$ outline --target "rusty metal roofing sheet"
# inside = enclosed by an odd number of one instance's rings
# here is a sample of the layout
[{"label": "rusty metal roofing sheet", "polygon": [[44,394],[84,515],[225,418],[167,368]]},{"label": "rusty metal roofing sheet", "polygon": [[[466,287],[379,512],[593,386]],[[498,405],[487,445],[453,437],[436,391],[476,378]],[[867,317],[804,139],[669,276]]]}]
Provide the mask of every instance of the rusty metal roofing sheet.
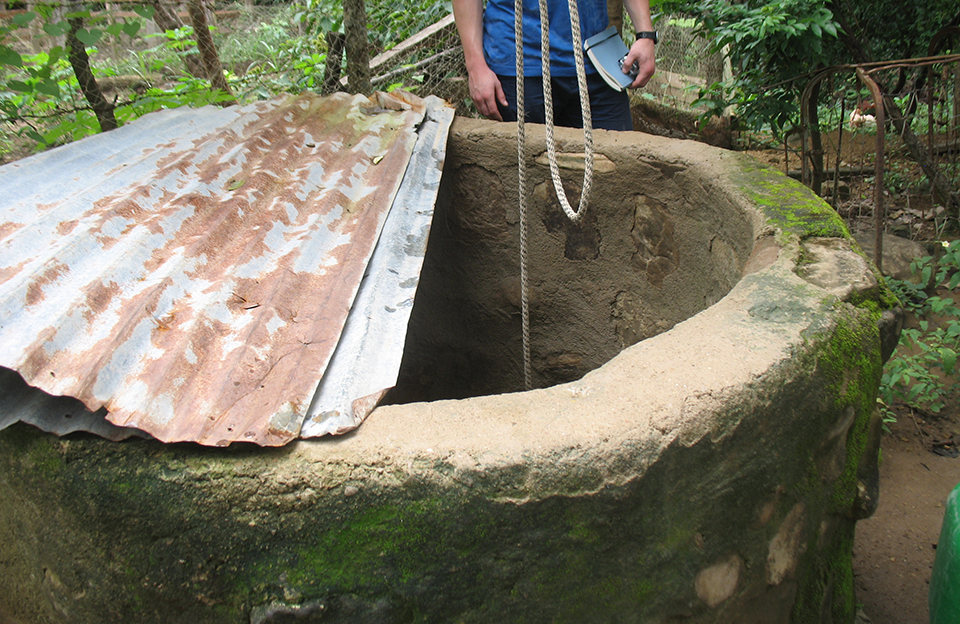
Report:
[{"label": "rusty metal roofing sheet", "polygon": [[[446,130],[452,118],[440,99],[380,94],[371,99],[340,94],[325,99],[309,95],[223,109],[177,110],[154,114],[114,131],[0,168],[0,364],[52,397],[76,397],[91,413],[106,408],[106,420],[119,427],[137,429],[164,441],[195,441],[213,446],[245,441],[266,445],[281,445],[300,435],[302,422],[337,344],[384,223],[403,185],[425,188],[417,177],[403,177],[415,153],[428,154],[426,168],[442,166]],[[420,213],[432,210],[434,193],[418,197]],[[420,141],[419,132],[441,119],[434,135]],[[424,237],[421,225],[415,232],[389,235]],[[342,422],[326,432],[345,430]]]},{"label": "rusty metal roofing sheet", "polygon": [[90,432],[111,440],[118,441],[134,436],[147,436],[138,430],[114,425],[106,420],[107,412],[102,408],[94,412],[90,411],[79,401],[71,397],[59,396],[52,396],[26,384],[20,375],[10,369],[0,368],[0,430],[18,421],[27,423],[58,435],[65,435],[79,431]]},{"label": "rusty metal roofing sheet", "polygon": [[453,120],[454,108],[435,108],[421,126],[417,145],[370,263],[353,308],[331,362],[309,409],[301,433],[301,438],[344,433],[358,427],[387,391],[395,385],[401,362],[405,336],[422,265],[433,215],[434,201],[439,188],[448,129]]}]

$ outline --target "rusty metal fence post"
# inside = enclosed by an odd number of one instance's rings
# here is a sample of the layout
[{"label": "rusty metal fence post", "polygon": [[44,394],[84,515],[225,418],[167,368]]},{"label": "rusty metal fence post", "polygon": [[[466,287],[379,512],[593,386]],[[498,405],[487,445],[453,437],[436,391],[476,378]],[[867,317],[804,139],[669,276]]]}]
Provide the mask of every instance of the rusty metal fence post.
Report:
[{"label": "rusty metal fence post", "polygon": [[[800,170],[797,177],[816,192],[822,193],[824,151],[814,139],[822,136],[819,109],[821,90],[826,98],[833,98],[831,110],[840,110],[839,124],[834,125],[836,154],[833,164],[831,195],[834,207],[840,210],[840,176],[865,176],[868,168],[872,170],[872,178],[862,178],[862,184],[872,184],[873,224],[876,246],[873,258],[878,267],[882,268],[883,235],[887,224],[888,209],[887,186],[892,183],[887,179],[887,125],[895,130],[901,147],[918,167],[911,172],[900,165],[894,172],[893,184],[930,188],[932,212],[920,216],[921,224],[912,223],[910,227],[921,227],[924,219],[944,217],[960,221],[960,142],[952,139],[960,129],[960,121],[953,112],[942,113],[947,107],[956,112],[958,95],[950,91],[950,72],[960,73],[960,53],[886,62],[827,67],[813,75],[803,92],[800,103],[801,119]],[[876,132],[873,167],[842,166],[845,126],[849,124],[851,133],[864,124]],[[895,93],[884,93],[884,81],[877,76],[882,72],[900,72],[909,68],[925,70],[914,79],[913,86]],[[849,97],[856,97],[858,102],[848,118],[846,104]],[[935,68],[940,68],[945,77],[939,81]],[[960,35],[960,28],[942,35]],[[926,116],[919,116],[923,106],[927,107]],[[938,221],[933,221],[938,233],[941,226]],[[953,157],[944,162],[943,153]],[[823,84],[829,84],[831,89],[820,89]],[[937,51],[931,43],[931,52]]]},{"label": "rusty metal fence post", "polygon": [[875,255],[874,260],[877,267],[882,273],[882,259],[884,226],[885,220],[884,197],[885,134],[885,119],[883,95],[876,81],[862,68],[858,66],[856,73],[861,82],[865,84],[870,91],[875,105],[876,135],[874,198],[875,235]]}]

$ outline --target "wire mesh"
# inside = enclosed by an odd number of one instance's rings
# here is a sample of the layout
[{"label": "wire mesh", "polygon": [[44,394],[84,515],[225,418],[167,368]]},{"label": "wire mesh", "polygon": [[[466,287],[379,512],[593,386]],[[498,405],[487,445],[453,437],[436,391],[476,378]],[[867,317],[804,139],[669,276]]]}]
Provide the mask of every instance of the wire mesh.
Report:
[{"label": "wire mesh", "polygon": [[[33,11],[41,15],[24,28],[13,28],[4,34],[3,44],[25,55],[36,55],[64,43],[51,26],[72,11],[91,10],[84,27],[107,32],[112,25],[139,22],[136,34],[105,35],[89,47],[92,69],[108,100],[117,108],[121,123],[152,110],[185,104],[198,105],[229,101],[229,96],[212,95],[211,82],[218,81],[221,92],[230,91],[241,102],[287,93],[350,91],[348,38],[364,37],[370,58],[370,88],[378,90],[404,89],[422,95],[437,95],[455,104],[459,115],[478,116],[470,98],[463,53],[449,6],[430,0],[406,0],[401,6],[391,0],[366,0],[367,32],[345,33],[342,0],[301,0],[286,2],[204,0],[205,16],[212,35],[213,50],[203,48],[203,38],[196,35],[187,0],[125,0],[99,5],[70,0],[18,5],[0,15],[0,25],[10,25],[17,16]],[[669,108],[689,110],[701,86],[720,77],[720,59],[706,53],[708,43],[693,34],[693,24],[663,16],[656,24],[662,35],[657,48],[658,73],[640,95]],[[9,159],[6,145],[26,141],[24,131],[46,138],[48,146],[97,132],[96,123],[81,92],[70,84],[70,67],[53,68],[61,82],[59,95],[38,94],[34,101],[5,116],[0,144],[0,161]],[[29,79],[27,65],[21,70],[5,68],[4,82]],[[151,18],[133,11],[145,4],[154,8]],[[213,56],[219,57],[220,70],[207,68]],[[21,97],[14,93],[0,93],[0,97],[9,102]],[[30,60],[30,67],[40,67],[41,60]],[[625,27],[629,43],[631,28]]]},{"label": "wire mesh", "polygon": [[665,106],[682,110],[694,110],[693,104],[702,88],[721,79],[723,70],[723,58],[710,50],[710,41],[696,34],[692,20],[665,16],[658,20],[657,27],[660,33],[660,39],[657,48],[657,71],[647,85],[643,88],[643,93]]}]

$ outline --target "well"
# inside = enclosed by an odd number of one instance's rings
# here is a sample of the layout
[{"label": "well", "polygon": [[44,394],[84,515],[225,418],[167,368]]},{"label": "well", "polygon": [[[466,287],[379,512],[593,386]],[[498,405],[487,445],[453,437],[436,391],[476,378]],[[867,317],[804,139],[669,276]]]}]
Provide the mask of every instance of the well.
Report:
[{"label": "well", "polygon": [[[508,393],[521,385],[513,125],[458,119],[453,126],[436,215],[394,404],[378,408],[354,434],[274,449],[172,445],[137,439],[115,444],[85,434],[58,438],[19,424],[0,434],[0,617],[21,622],[852,622],[854,608],[851,554],[855,522],[876,506],[878,431],[875,400],[883,359],[897,339],[897,317],[870,264],[857,252],[838,216],[805,188],[741,155],[691,143],[631,133],[597,133],[598,171],[588,215],[580,228],[567,223],[550,197],[542,139],[530,140],[531,212],[532,354],[538,391]],[[560,131],[560,148],[577,152],[578,131]],[[574,198],[581,176],[572,157],[565,174]]]}]

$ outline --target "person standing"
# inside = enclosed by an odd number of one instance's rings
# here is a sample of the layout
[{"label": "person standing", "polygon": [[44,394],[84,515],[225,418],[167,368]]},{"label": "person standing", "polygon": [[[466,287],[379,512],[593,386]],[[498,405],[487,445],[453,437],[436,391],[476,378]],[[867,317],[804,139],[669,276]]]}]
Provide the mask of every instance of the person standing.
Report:
[{"label": "person standing", "polygon": [[[454,16],[463,47],[469,81],[470,95],[480,113],[488,118],[500,121],[516,121],[516,46],[514,34],[514,0],[488,0],[484,9],[483,0],[453,0]],[[567,0],[548,0],[551,81],[555,124],[582,128],[582,116],[578,89],[569,12]],[[542,81],[539,5],[538,0],[523,0],[524,99],[526,122],[545,123]],[[584,55],[593,127],[615,130],[632,130],[628,93],[611,89]],[[630,88],[643,87],[655,72],[655,45],[658,37],[652,27],[649,0],[624,0],[625,9],[639,32],[624,61],[623,68],[629,68],[636,62],[640,70]],[[609,22],[605,0],[578,0],[582,41],[606,29]]]}]

